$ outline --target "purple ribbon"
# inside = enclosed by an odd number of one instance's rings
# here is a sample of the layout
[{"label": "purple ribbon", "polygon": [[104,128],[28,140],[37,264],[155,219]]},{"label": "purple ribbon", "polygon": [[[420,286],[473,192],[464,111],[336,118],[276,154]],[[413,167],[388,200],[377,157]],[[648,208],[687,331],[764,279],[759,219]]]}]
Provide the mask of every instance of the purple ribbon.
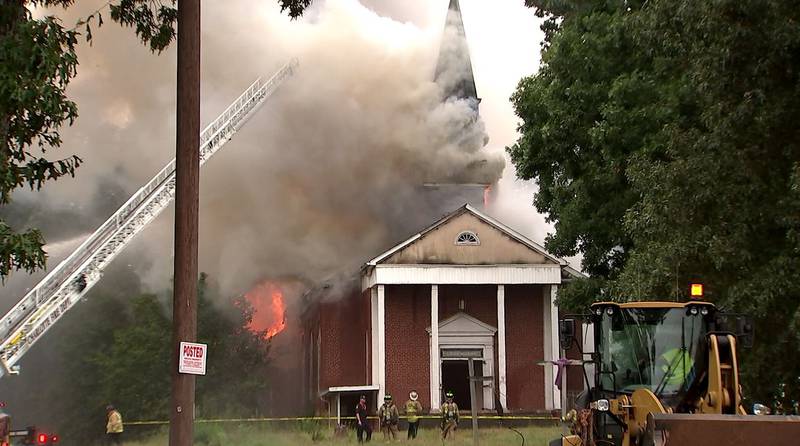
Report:
[{"label": "purple ribbon", "polygon": [[562,388],[563,372],[565,368],[569,363],[570,360],[566,358],[561,358],[555,361],[550,361],[550,363],[557,366],[557,373],[555,379],[555,384],[560,391]]}]

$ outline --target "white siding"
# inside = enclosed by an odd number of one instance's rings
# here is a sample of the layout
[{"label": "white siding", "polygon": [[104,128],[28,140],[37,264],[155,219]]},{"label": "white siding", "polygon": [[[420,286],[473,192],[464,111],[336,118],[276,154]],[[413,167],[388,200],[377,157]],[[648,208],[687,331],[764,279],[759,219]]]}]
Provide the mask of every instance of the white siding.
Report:
[{"label": "white siding", "polygon": [[381,264],[375,266],[362,282],[363,290],[378,284],[516,284],[561,284],[561,266],[553,264],[523,265],[387,265]]}]

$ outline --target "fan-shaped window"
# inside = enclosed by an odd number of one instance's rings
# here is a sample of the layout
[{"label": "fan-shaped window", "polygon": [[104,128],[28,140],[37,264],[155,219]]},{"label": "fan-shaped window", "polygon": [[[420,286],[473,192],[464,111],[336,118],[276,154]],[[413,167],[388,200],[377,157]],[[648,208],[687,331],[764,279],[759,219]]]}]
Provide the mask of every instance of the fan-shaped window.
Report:
[{"label": "fan-shaped window", "polygon": [[457,236],[455,242],[456,245],[480,245],[480,241],[476,233],[469,231],[461,231]]}]

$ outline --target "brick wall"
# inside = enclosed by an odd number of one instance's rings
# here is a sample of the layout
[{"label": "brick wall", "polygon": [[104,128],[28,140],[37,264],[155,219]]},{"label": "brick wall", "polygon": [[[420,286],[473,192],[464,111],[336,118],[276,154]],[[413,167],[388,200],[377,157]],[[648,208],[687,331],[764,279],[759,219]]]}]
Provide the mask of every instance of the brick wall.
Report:
[{"label": "brick wall", "polygon": [[507,402],[509,411],[536,411],[545,409],[544,392],[544,368],[535,363],[544,359],[543,336],[543,287],[534,285],[505,285],[507,387]]},{"label": "brick wall", "polygon": [[370,373],[367,367],[367,341],[366,334],[369,327],[369,320],[363,307],[363,294],[358,290],[354,290],[342,297],[321,302],[319,313],[321,333],[321,354],[320,391],[333,386],[364,385],[368,383]]},{"label": "brick wall", "polygon": [[302,392],[306,408],[310,410],[316,407],[318,389],[317,384],[318,380],[317,371],[317,349],[316,344],[317,334],[320,326],[319,305],[309,305],[303,312],[300,317],[300,321],[302,328],[301,342],[302,364],[303,371]]},{"label": "brick wall", "polygon": [[430,408],[430,365],[429,336],[426,330],[430,325],[430,286],[426,285],[385,286],[386,359],[386,390],[394,396],[398,404],[404,404],[410,391],[415,389],[419,394],[420,402],[426,410]]},{"label": "brick wall", "polygon": [[378,341],[372,338],[372,319],[371,315],[372,309],[371,290],[368,289],[361,292],[362,317],[365,322],[365,336],[366,340],[365,345],[365,356],[366,354],[364,381],[365,384],[376,384],[372,382],[372,366],[374,359],[372,356],[372,344]]},{"label": "brick wall", "polygon": [[439,317],[440,321],[448,318],[459,312],[459,300],[463,299],[465,306],[465,313],[481,321],[494,327],[497,327],[497,311],[496,307],[497,297],[497,285],[439,285]]}]

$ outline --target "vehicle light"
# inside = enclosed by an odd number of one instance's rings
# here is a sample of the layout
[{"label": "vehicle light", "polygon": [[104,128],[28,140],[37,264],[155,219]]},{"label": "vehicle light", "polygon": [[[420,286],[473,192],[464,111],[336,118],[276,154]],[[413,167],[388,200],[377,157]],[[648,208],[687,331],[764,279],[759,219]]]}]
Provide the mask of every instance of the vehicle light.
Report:
[{"label": "vehicle light", "polygon": [[598,317],[599,316],[602,314],[602,310],[599,308],[598,307],[595,311],[595,313]]},{"label": "vehicle light", "polygon": [[610,402],[606,399],[600,399],[590,404],[590,408],[594,409],[598,411],[605,412],[609,411],[610,407]]},{"label": "vehicle light", "polygon": [[606,310],[606,314],[610,316],[613,315],[614,311],[615,310],[611,307],[607,307]]},{"label": "vehicle light", "polygon": [[57,435],[53,435],[51,438],[51,442],[53,443],[57,443],[59,441],[59,437]]},{"label": "vehicle light", "polygon": [[770,408],[765,405],[758,403],[757,403],[753,405],[753,414],[756,415],[769,415],[771,412]]},{"label": "vehicle light", "polygon": [[703,296],[704,288],[702,283],[692,283],[690,289],[690,295],[692,299],[701,299]]},{"label": "vehicle light", "polygon": [[700,310],[701,315],[706,316],[704,315],[708,315],[709,311],[708,308],[704,307]]},{"label": "vehicle light", "polygon": [[46,434],[41,433],[39,434],[38,435],[38,442],[39,444],[43,444],[47,443],[48,438]]},{"label": "vehicle light", "polygon": [[691,307],[689,311],[691,315],[697,315],[698,313],[698,309],[695,307]]}]

